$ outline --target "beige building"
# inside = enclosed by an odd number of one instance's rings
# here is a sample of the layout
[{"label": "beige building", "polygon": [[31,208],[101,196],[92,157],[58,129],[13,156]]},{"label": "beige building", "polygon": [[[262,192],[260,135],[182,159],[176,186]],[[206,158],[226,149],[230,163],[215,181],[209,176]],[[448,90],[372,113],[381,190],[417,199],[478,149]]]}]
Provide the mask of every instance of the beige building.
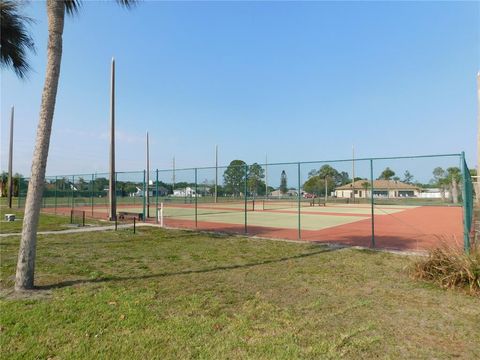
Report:
[{"label": "beige building", "polygon": [[[379,198],[393,198],[414,197],[418,197],[420,193],[420,189],[416,186],[399,181],[393,180],[373,180],[374,189],[373,196]],[[355,194],[355,198],[367,198],[371,197],[371,182],[367,180],[358,180],[353,183],[348,184],[335,188],[335,196],[338,198],[353,198],[353,191]]]}]

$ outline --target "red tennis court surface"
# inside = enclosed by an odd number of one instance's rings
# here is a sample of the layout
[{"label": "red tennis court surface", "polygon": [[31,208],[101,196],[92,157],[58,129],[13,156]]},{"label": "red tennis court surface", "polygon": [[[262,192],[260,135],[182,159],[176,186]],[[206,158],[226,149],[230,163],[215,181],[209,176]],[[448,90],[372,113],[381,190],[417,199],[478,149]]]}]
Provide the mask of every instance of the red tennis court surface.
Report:
[{"label": "red tennis court surface", "polygon": [[[379,248],[414,251],[426,250],[445,243],[458,246],[463,246],[462,208],[451,206],[422,206],[418,207],[403,207],[401,211],[390,214],[382,213],[382,209],[376,207],[374,219],[375,227],[375,247]],[[372,239],[372,224],[370,215],[363,214],[335,213],[335,207],[322,210],[322,214],[302,209],[301,222],[307,222],[306,216],[309,216],[308,222],[315,221],[315,216],[357,216],[354,221],[339,225],[331,226],[316,230],[310,230],[302,229],[299,234],[298,228],[282,226],[281,222],[275,227],[270,226],[248,225],[249,216],[253,220],[252,213],[247,212],[247,228],[245,233],[245,223],[227,223],[223,221],[204,221],[200,215],[197,222],[191,216],[187,219],[183,218],[164,217],[164,226],[175,228],[184,228],[227,233],[241,234],[269,238],[306,241],[357,246],[370,247]],[[92,207],[75,207],[76,210],[86,210],[86,216],[101,219],[106,219],[106,207],[92,209]],[[47,208],[43,210],[50,213],[54,212],[66,215],[70,214],[70,208]],[[299,215],[293,210],[270,210],[267,214],[282,214],[291,213],[292,218]],[[208,205],[199,204],[198,209],[209,209]],[[150,223],[155,223],[156,219],[152,217],[146,220]],[[151,215],[155,216],[155,209],[150,209]],[[222,210],[222,207],[215,207],[216,210]],[[240,208],[233,211],[243,212]],[[185,208],[184,204],[178,208]],[[135,206],[122,206],[129,208]],[[227,209],[232,212],[232,207]]]}]

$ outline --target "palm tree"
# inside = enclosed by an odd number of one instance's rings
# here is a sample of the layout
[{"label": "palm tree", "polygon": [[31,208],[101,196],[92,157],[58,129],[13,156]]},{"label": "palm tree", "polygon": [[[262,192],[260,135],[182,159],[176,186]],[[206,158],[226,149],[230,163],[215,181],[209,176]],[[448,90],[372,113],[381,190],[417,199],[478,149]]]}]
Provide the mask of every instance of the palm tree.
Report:
[{"label": "palm tree", "polygon": [[[47,50],[47,67],[41,103],[40,116],[37,132],[35,148],[32,162],[30,182],[28,187],[20,246],[19,250],[15,282],[15,290],[22,290],[34,289],[34,275],[36,248],[36,234],[38,225],[43,189],[45,181],[45,175],[56,97],[60,73],[63,39],[62,41],[65,13],[73,16],[77,14],[81,4],[80,0],[47,0],[48,30],[49,34]],[[120,4],[127,7],[133,4],[135,0],[116,0]]]},{"label": "palm tree", "polygon": [[368,197],[367,193],[369,186],[370,188],[370,183],[367,181],[363,181],[365,182],[361,182],[363,183],[361,184],[364,190],[365,194],[365,199],[369,198]]},{"label": "palm tree", "polygon": [[458,204],[459,192],[459,184],[461,180],[461,172],[459,168],[457,167],[448,167],[447,170],[448,178],[448,182],[450,183],[452,202],[456,204],[457,202]]},{"label": "palm tree", "polygon": [[2,67],[10,67],[21,78],[25,78],[30,67],[27,60],[27,54],[28,50],[35,51],[33,39],[29,34],[26,27],[34,20],[21,14],[20,9],[21,3],[9,0],[2,0],[0,3],[0,31],[1,35],[0,40],[1,45],[0,60]]}]

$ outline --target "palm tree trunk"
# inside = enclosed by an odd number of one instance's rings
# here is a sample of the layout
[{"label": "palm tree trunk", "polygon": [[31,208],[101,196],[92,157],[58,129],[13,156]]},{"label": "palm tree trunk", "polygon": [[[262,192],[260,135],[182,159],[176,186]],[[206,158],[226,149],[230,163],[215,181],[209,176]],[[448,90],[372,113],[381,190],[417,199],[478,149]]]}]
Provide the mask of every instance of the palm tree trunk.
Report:
[{"label": "palm tree trunk", "polygon": [[26,201],[24,219],[16,272],[15,285],[15,290],[25,290],[34,288],[34,274],[37,230],[43,191],[49,146],[60,71],[62,52],[62,38],[65,12],[64,1],[47,0],[48,29],[49,33],[47,53],[47,65],[45,81],[42,96],[40,115],[34,152],[32,161],[31,174]]},{"label": "palm tree trunk", "polygon": [[452,179],[452,187],[451,185],[452,193],[452,200],[454,204],[458,203],[458,183],[456,179]]}]

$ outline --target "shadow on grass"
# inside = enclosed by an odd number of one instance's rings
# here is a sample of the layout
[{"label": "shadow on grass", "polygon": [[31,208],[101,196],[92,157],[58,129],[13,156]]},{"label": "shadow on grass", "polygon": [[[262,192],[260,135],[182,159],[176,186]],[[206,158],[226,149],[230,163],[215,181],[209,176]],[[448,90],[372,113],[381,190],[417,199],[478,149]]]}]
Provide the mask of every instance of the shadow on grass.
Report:
[{"label": "shadow on grass", "polygon": [[63,281],[55,284],[35,286],[35,289],[40,290],[47,290],[63,288],[80,284],[99,283],[134,280],[140,280],[165,277],[182,275],[208,273],[210,272],[225,271],[259,266],[283,262],[291,260],[299,259],[339,250],[342,248],[323,248],[319,250],[307,253],[273,259],[269,259],[256,262],[252,262],[243,264],[219,266],[210,268],[194,270],[189,270],[174,272],[165,272],[153,274],[134,276],[109,276],[93,279],[82,279]]}]

